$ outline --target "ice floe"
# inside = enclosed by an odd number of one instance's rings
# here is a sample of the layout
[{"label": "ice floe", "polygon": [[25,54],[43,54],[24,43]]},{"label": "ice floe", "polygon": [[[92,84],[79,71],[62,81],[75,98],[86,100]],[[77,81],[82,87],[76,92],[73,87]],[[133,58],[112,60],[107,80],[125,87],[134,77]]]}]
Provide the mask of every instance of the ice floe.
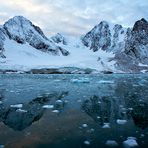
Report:
[{"label": "ice floe", "polygon": [[90,141],[84,141],[85,146],[86,145],[90,145]]},{"label": "ice floe", "polygon": [[102,84],[114,84],[114,81],[102,80],[101,80],[97,83]]},{"label": "ice floe", "polygon": [[76,83],[90,83],[90,80],[87,78],[81,78],[79,79],[72,79],[71,82]]},{"label": "ice floe", "polygon": [[57,100],[56,103],[63,103],[63,101],[61,100]]},{"label": "ice floe", "polygon": [[19,109],[17,109],[16,112],[27,113],[27,110]]},{"label": "ice floe", "polygon": [[4,145],[0,145],[0,148],[4,148],[5,146]]},{"label": "ice floe", "polygon": [[48,109],[53,109],[54,107],[54,105],[45,105],[41,108]]},{"label": "ice floe", "polygon": [[131,148],[138,147],[138,144],[135,137],[128,137],[126,141],[123,142],[123,144],[124,148]]},{"label": "ice floe", "polygon": [[23,104],[17,104],[15,105],[10,105],[10,107],[15,108],[22,108],[23,106]]},{"label": "ice floe", "polygon": [[122,125],[126,124],[127,122],[127,120],[125,120],[117,119],[117,124]]},{"label": "ice floe", "polygon": [[105,124],[101,127],[105,129],[106,127],[106,129],[109,128],[110,128],[110,123],[103,123]]},{"label": "ice floe", "polygon": [[81,126],[85,128],[89,126],[86,124],[81,124],[83,125]]},{"label": "ice floe", "polygon": [[118,143],[114,140],[107,140],[105,144],[109,147],[118,147]]},{"label": "ice floe", "polygon": [[55,113],[59,113],[59,110],[54,110],[51,112]]}]

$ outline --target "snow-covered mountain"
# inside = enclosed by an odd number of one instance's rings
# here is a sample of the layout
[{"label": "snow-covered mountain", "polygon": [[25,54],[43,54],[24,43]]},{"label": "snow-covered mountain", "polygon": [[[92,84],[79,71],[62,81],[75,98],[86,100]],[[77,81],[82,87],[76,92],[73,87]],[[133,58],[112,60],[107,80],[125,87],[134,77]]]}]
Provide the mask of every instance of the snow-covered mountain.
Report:
[{"label": "snow-covered mountain", "polygon": [[[5,33],[1,36],[5,36],[8,39],[13,40],[20,44],[24,44],[28,43],[28,44],[36,49],[37,49],[44,52],[51,53],[54,55],[59,55],[61,51],[61,53],[66,56],[70,53],[64,49],[63,49],[60,47],[55,45],[54,42],[53,42],[47,38],[39,27],[34,25],[34,24],[25,18],[21,16],[17,16],[9,20],[3,25],[2,29],[4,30],[3,33]],[[4,41],[2,40],[1,40],[2,42]]]},{"label": "snow-covered mountain", "polygon": [[82,37],[78,38],[66,36],[58,33],[50,38],[47,38],[39,27],[35,26],[32,22],[21,16],[17,16],[7,21],[3,26],[0,26],[0,71],[8,70],[23,71],[28,71],[32,69],[59,69],[63,68],[62,71],[63,71],[67,68],[71,70],[72,68],[74,73],[79,69],[95,69],[95,71],[102,72],[144,72],[148,71],[148,23],[144,18],[136,22],[133,28],[125,28],[120,25],[116,24],[116,25],[103,21],[94,27],[92,30]]},{"label": "snow-covered mountain", "polygon": [[85,35],[82,39],[83,44],[95,52],[99,50],[103,50],[109,52],[113,52],[115,55],[114,59],[116,61],[115,68],[121,70],[125,72],[137,72],[145,70],[148,70],[148,22],[144,19],[140,19],[142,20],[137,21],[134,26],[133,28],[124,28],[120,25],[116,24],[117,25],[110,24],[104,21],[103,21],[92,29],[92,30]]}]

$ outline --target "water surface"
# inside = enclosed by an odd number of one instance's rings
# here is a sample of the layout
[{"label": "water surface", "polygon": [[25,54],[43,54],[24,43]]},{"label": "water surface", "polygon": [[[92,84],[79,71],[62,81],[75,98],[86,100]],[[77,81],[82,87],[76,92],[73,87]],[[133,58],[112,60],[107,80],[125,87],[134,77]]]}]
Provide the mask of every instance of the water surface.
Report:
[{"label": "water surface", "polygon": [[[129,137],[135,137],[140,148],[147,148],[148,142],[148,75],[123,75],[117,74],[115,75],[0,75],[0,145],[3,145],[7,148],[80,148],[91,147],[89,148],[108,147],[105,143],[109,140],[113,140],[117,142],[119,147],[123,147],[123,142]],[[46,105],[50,105],[50,109],[42,108]]]}]

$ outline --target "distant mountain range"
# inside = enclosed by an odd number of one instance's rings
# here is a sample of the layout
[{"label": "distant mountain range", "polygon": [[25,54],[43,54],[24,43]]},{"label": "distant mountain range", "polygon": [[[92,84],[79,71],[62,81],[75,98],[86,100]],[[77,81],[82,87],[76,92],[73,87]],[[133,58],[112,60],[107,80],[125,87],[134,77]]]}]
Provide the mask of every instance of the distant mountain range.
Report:
[{"label": "distant mountain range", "polygon": [[97,25],[89,32],[79,38],[69,37],[58,33],[54,36],[48,38],[39,27],[34,25],[33,23],[22,16],[16,16],[4,23],[4,25],[0,26],[0,73],[9,72],[25,72],[34,71],[42,73],[54,73],[55,69],[59,73],[85,73],[89,71],[93,72],[116,73],[143,73],[148,72],[148,22],[143,18],[139,20],[134,24],[133,28],[125,28],[118,24],[112,24],[105,21],[101,22]]}]

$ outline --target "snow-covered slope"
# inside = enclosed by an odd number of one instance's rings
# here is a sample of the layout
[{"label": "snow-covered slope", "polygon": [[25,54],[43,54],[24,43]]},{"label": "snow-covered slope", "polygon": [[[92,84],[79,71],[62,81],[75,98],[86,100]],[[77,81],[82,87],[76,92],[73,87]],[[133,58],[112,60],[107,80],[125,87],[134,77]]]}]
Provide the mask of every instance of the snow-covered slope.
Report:
[{"label": "snow-covered slope", "polygon": [[55,45],[54,42],[53,42],[47,38],[39,27],[34,25],[33,23],[22,16],[17,16],[7,21],[3,26],[3,28],[6,32],[9,37],[9,39],[13,40],[20,44],[23,44],[28,43],[28,44],[36,49],[40,50],[44,52],[51,53],[54,55],[60,55],[60,53],[61,53],[66,56],[69,54],[66,50],[61,48],[61,47]]},{"label": "snow-covered slope", "polygon": [[124,48],[125,44],[126,31],[127,29],[122,27],[121,25],[115,24],[116,25],[106,22],[107,21],[102,21],[97,25],[89,32],[85,35],[82,39],[83,44],[91,49],[95,52],[99,50],[111,51],[115,53],[119,52]]},{"label": "snow-covered slope", "polygon": [[35,26],[32,22],[21,16],[17,16],[7,21],[3,26],[0,26],[0,71],[7,70],[11,70],[28,71],[32,69],[55,68],[59,69],[64,67],[71,68],[70,67],[83,69],[86,68],[94,69],[100,72],[148,72],[148,23],[144,18],[136,22],[133,28],[124,28],[120,25],[116,24],[111,24],[105,21],[100,22],[99,24],[95,26],[92,30],[82,37],[78,38],[71,37],[63,35],[59,33],[54,36],[50,38],[47,38],[39,27]]},{"label": "snow-covered slope", "polygon": [[110,71],[116,71],[114,68],[114,62],[109,62],[110,59],[114,57],[114,54],[105,52],[101,50],[97,52],[93,52],[91,51],[81,43],[81,40],[73,38],[69,38],[67,42],[68,42],[67,45],[63,45],[63,43],[57,45],[65,49],[69,49],[70,55],[68,56],[54,56],[38,50],[36,50],[27,43],[25,44],[19,44],[12,40],[7,39],[5,42],[4,48],[6,49],[4,53],[7,58],[5,59],[1,59],[0,68],[1,69],[9,69],[27,71],[31,69],[52,68],[68,67],[87,68],[95,69],[99,71],[105,71],[103,70]]},{"label": "snow-covered slope", "polygon": [[[116,24],[116,25],[111,24],[105,21],[103,21],[97,25],[81,39],[84,45],[95,52],[101,50],[102,50],[115,53],[115,57],[114,60],[116,61],[115,68],[121,70],[125,72],[137,72],[144,71],[142,70],[148,71],[148,23],[145,19],[140,19],[142,20],[137,21],[134,26],[133,28],[124,28],[120,25]],[[141,63],[147,66],[139,66],[139,63]]]}]

